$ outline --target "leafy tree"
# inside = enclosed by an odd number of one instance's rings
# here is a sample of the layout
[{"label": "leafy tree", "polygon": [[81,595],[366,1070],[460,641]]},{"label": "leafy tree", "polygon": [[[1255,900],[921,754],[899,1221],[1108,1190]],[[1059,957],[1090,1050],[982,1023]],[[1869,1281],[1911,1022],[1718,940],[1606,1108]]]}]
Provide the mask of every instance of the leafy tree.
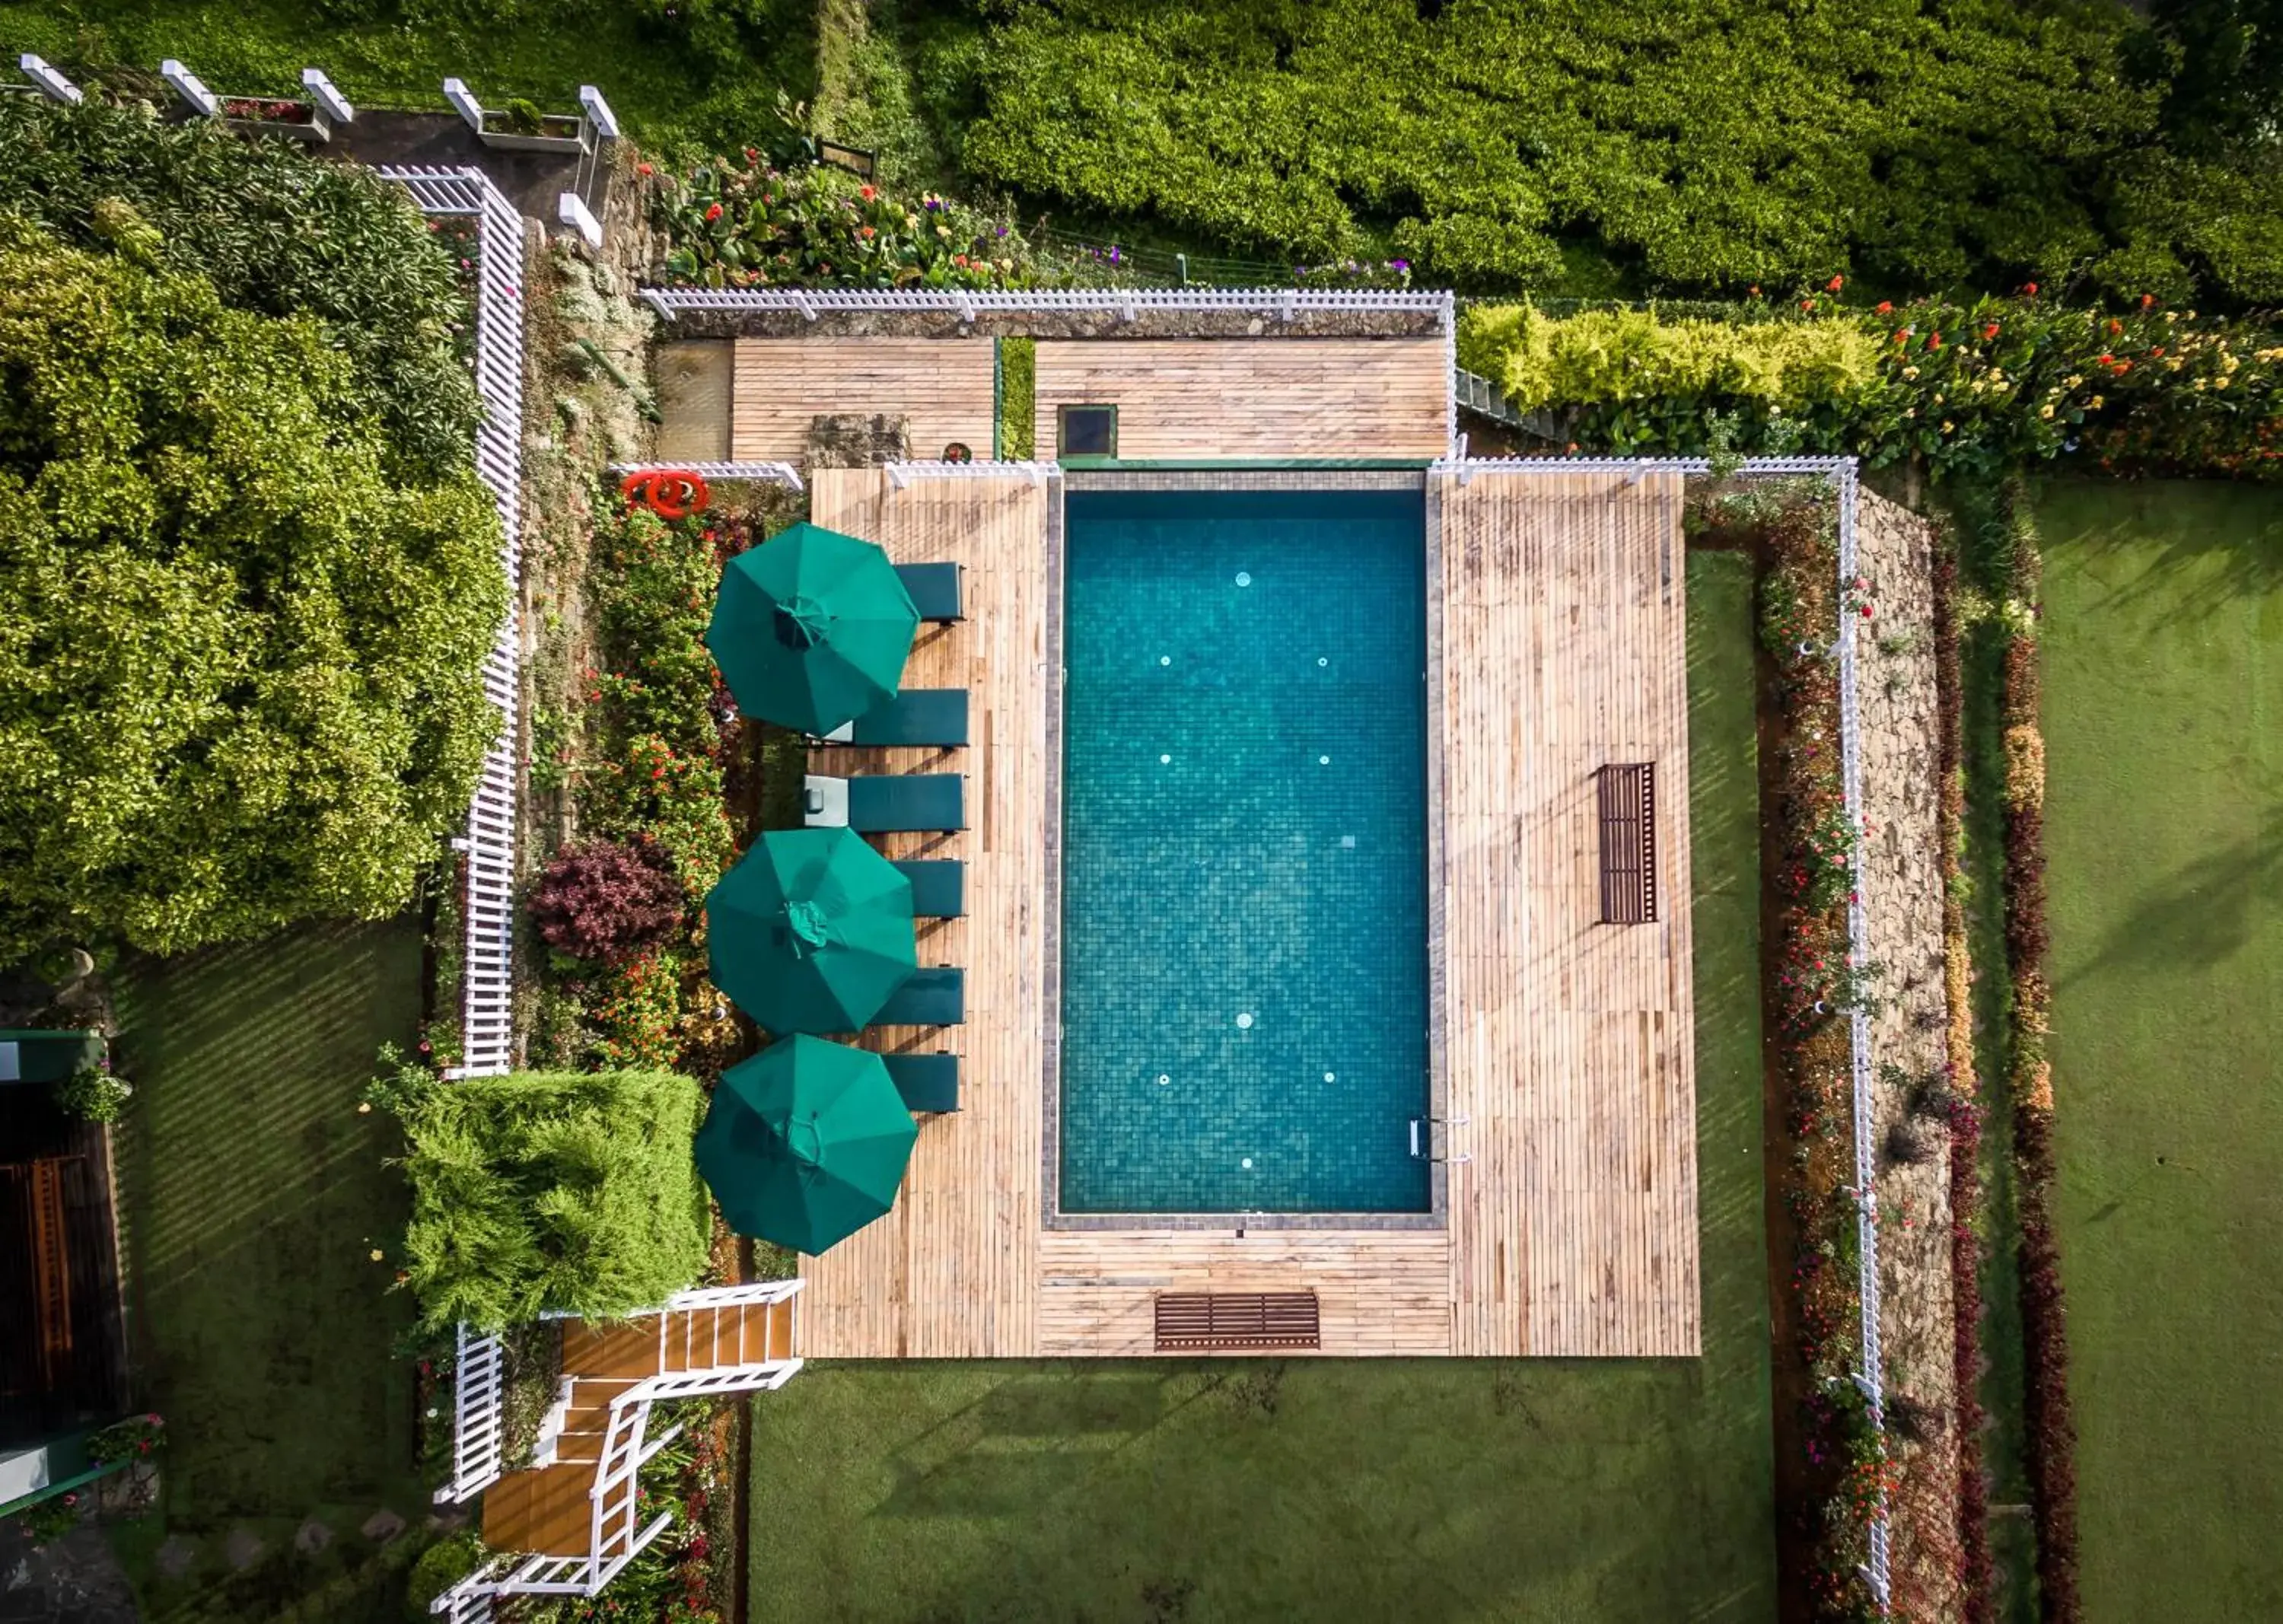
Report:
[{"label": "leafy tree", "polygon": [[2283,0],[2150,0],[2147,33],[2138,43],[2136,63],[2145,77],[2167,83],[2162,113],[2169,136],[2188,150],[2210,154],[2239,144],[2275,145],[2283,115]]},{"label": "leafy tree", "polygon": [[[496,516],[469,469],[415,480],[401,475],[361,369],[318,321],[227,308],[209,281],[66,246],[20,221],[0,216],[0,963],[63,933],[112,933],[158,952],[251,936],[305,917],[382,917],[410,900],[416,872],[464,806],[495,720],[481,690],[480,664],[505,605]],[[168,262],[163,232],[111,210],[121,254]]]},{"label": "leafy tree", "polygon": [[90,102],[66,108],[30,97],[0,97],[0,213],[16,213],[77,247],[112,244],[152,267],[210,277],[224,305],[277,316],[308,313],[328,324],[328,343],[349,357],[356,383],[389,430],[388,453],[425,473],[464,465],[479,404],[453,331],[470,318],[453,267],[401,190],[358,166],[321,162],[282,142],[249,143],[210,121],[160,121],[144,111]]},{"label": "leafy tree", "polygon": [[370,1097],[400,1117],[409,1142],[404,1164],[414,1200],[403,1246],[403,1269],[430,1329],[462,1323],[497,1330],[549,1309],[609,1316],[654,1306],[699,1278],[712,1240],[710,1206],[691,1152],[705,1099],[696,1081],[670,1073],[523,1074],[444,1082],[416,1066],[377,1081]]}]

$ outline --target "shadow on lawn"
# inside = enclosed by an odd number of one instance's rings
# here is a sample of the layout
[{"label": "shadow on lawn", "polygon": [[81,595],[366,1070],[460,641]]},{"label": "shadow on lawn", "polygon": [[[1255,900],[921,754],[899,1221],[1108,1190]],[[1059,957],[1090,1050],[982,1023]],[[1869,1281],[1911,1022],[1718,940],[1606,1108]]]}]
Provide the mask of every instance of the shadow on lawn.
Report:
[{"label": "shadow on lawn", "polygon": [[2262,835],[2209,852],[2175,871],[2159,893],[2140,903],[2093,956],[2057,979],[2057,988],[2069,988],[2113,971],[2150,971],[2179,967],[2209,971],[2232,959],[2251,941],[2283,876],[2283,805],[2277,805],[2264,816]]},{"label": "shadow on lawn", "polygon": [[[2283,593],[2283,506],[2271,488],[2214,484],[2185,487],[2179,482],[2100,485],[2098,504],[2087,500],[2084,485],[2062,480],[2038,501],[2045,548],[2063,546],[2089,557],[2084,574],[2105,589],[2108,606],[2162,605],[2158,624],[2192,623],[2246,596]],[[2184,489],[2193,491],[2195,508],[2205,522],[2182,526],[2176,510]]]}]

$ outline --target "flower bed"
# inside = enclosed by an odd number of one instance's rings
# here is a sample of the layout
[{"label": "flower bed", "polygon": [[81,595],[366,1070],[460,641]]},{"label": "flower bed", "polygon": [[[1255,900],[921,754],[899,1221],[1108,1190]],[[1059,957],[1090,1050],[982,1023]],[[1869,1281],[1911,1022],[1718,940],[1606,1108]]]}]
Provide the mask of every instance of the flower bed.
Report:
[{"label": "flower bed", "polygon": [[1988,1479],[1981,1452],[1986,1420],[1978,1395],[1983,1374],[1979,1166],[1983,1111],[1975,1063],[1971,960],[1964,901],[1965,771],[1963,755],[1963,686],[1957,606],[1958,562],[1955,534],[1944,527],[1936,530],[1934,580],[1935,649],[1940,725],[1940,836],[1942,850],[1944,977],[1948,1019],[1945,1038],[1950,1159],[1951,1250],[1953,1323],[1954,1427],[1958,1444],[1957,1508],[1962,1617],[1969,1624],[1985,1624],[1995,1617],[1994,1581],[1988,1528]]},{"label": "flower bed", "polygon": [[2142,299],[2123,312],[2063,305],[2038,296],[2034,284],[2018,297],[1839,307],[1830,288],[1800,296],[1790,317],[1770,321],[1765,308],[1745,305],[1730,319],[1668,319],[1653,309],[1590,309],[1556,318],[1527,305],[1469,308],[1461,321],[1461,363],[1493,379],[1519,409],[1565,414],[1578,444],[1617,453],[1704,454],[1719,436],[1751,453],[1855,453],[1874,467],[1921,457],[1936,475],[1986,474],[2066,457],[2108,470],[2283,479],[2283,332],[2265,324],[2209,319]]},{"label": "flower bed", "polygon": [[1818,1618],[1869,1617],[1875,1604],[1859,1571],[1868,1560],[1870,1529],[1892,1487],[1892,1465],[1852,1374],[1861,1365],[1859,1255],[1855,1206],[1850,1011],[1866,997],[1876,967],[1852,962],[1847,921],[1855,831],[1843,798],[1838,669],[1828,652],[1838,631],[1836,496],[1827,482],[1812,480],[1716,484],[1691,499],[1691,529],[1752,546],[1759,561],[1760,639],[1776,674],[1774,717],[1764,720],[1764,796],[1773,823],[1765,994],[1772,1066],[1782,1091],[1788,1152],[1780,1175],[1791,1243],[1788,1283],[1795,1341],[1777,1355],[1801,1401],[1792,1430],[1804,1453],[1804,1495],[1795,1531],[1812,1551],[1807,1583]]},{"label": "flower bed", "polygon": [[2051,1624],[2079,1617],[2074,1466],[2075,1435],[2069,1387],[2066,1325],[2054,1201],[2053,1094],[2046,1043],[2050,990],[2044,972],[2046,950],[2042,759],[2038,653],[2036,629],[2040,560],[2027,492],[2017,483],[2006,491],[2012,525],[2001,623],[2005,636],[2000,721],[2008,744],[2005,793],[2005,931],[2011,988],[2006,1037],[2008,1090],[2013,1119],[2020,1238],[2020,1288],[2025,1350],[2025,1456],[2037,1533],[2037,1565],[2041,1616]]},{"label": "flower bed", "polygon": [[758,150],[748,146],[738,161],[718,157],[682,175],[658,177],[653,216],[671,244],[663,271],[671,281],[720,288],[775,285],[979,289],[1027,281],[1032,252],[1009,223],[931,192],[916,199],[895,194],[834,167],[807,162],[781,168],[764,163]]}]

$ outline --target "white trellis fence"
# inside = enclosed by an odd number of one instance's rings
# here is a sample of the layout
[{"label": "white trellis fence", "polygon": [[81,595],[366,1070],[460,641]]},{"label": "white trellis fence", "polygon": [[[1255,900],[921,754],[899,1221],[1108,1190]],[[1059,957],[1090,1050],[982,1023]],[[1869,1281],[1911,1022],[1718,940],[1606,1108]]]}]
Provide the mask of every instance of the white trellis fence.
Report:
[{"label": "white trellis fence", "polygon": [[[484,667],[485,691],[499,712],[499,735],[486,754],[464,833],[453,842],[467,861],[461,1062],[447,1074],[462,1077],[505,1074],[512,1066],[512,947],[520,635],[520,503],[523,363],[523,225],[519,215],[479,169],[383,168],[379,176],[404,186],[425,215],[471,217],[478,223],[475,377],[483,410],[473,446],[477,472],[494,500],[503,529],[501,561],[509,588],[509,606]],[[456,1336],[453,1477],[435,1495],[440,1503],[464,1503],[501,1476],[505,1429],[503,1354],[497,1339],[462,1328]],[[471,1596],[451,1604],[455,1621],[488,1617],[488,1599]]]},{"label": "white trellis fence", "polygon": [[510,606],[484,668],[485,690],[501,714],[500,736],[487,753],[464,835],[456,843],[467,863],[462,1055],[453,1076],[503,1074],[512,1067],[512,945],[518,712],[520,548],[519,540],[523,365],[523,229],[520,216],[478,168],[383,168],[380,176],[405,186],[425,215],[471,216],[478,222],[475,375],[484,410],[476,435],[475,465],[499,511],[504,538],[501,560],[510,585]]},{"label": "white trellis fence", "polygon": [[[1875,1178],[1877,1169],[1872,1108],[1874,1071],[1870,1016],[1859,1006],[1851,1011],[1851,1105],[1858,1236],[1860,1360],[1853,1378],[1864,1398],[1871,1425],[1883,1442],[1886,1437]],[[1734,472],[1745,476],[1816,475],[1831,481],[1839,501],[1836,593],[1842,608],[1835,647],[1840,688],[1843,800],[1848,816],[1858,831],[1863,818],[1855,618],[1843,612],[1856,577],[1858,462],[1851,457],[1789,457],[1743,458]],[[1660,470],[1700,476],[1712,472],[1709,458],[1520,457],[1469,459],[1461,455],[1437,462],[1430,471],[1453,474],[1462,487],[1484,473],[1601,472],[1633,474]],[[1868,1532],[1869,1557],[1862,1575],[1882,1612],[1890,1608],[1889,1499],[1882,1487]],[[1857,840],[1848,920],[1851,964],[1859,968],[1868,962],[1864,844]]]}]

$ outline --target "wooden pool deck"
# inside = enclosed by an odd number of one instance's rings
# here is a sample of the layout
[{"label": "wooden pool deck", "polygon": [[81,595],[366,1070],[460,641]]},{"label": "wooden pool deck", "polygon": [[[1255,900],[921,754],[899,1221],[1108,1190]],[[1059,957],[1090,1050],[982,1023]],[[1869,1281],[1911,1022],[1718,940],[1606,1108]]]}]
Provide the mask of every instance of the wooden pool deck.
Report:
[{"label": "wooden pool deck", "polygon": [[[967,623],[923,633],[907,682],[970,688],[971,746],[962,752],[816,750],[813,771],[966,772],[970,829],[948,837],[888,837],[889,855],[958,856],[969,863],[968,917],[923,927],[921,960],[966,967],[968,1022],[956,1029],[874,1031],[865,1042],[887,1050],[949,1048],[962,1055],[962,1111],[923,1120],[902,1197],[889,1215],[821,1258],[806,1259],[802,1354],[813,1357],[1099,1357],[1153,1352],[1152,1299],[1159,1291],[1316,1292],[1324,1355],[1689,1355],[1699,1348],[1683,544],[1679,476],[1504,471],[1428,475],[1431,804],[1439,806],[1439,852],[1430,889],[1444,1099],[1450,1165],[1442,1225],[1404,1229],[1048,1229],[1044,1210],[1048,1063],[1057,1015],[1050,907],[1054,598],[1060,484],[1020,477],[919,477],[899,491],[880,470],[818,470],[811,477],[814,519],[880,542],[900,561],[955,560],[967,566]],[[1656,764],[1659,919],[1639,926],[1601,925],[1594,772],[1606,762]]]}]

